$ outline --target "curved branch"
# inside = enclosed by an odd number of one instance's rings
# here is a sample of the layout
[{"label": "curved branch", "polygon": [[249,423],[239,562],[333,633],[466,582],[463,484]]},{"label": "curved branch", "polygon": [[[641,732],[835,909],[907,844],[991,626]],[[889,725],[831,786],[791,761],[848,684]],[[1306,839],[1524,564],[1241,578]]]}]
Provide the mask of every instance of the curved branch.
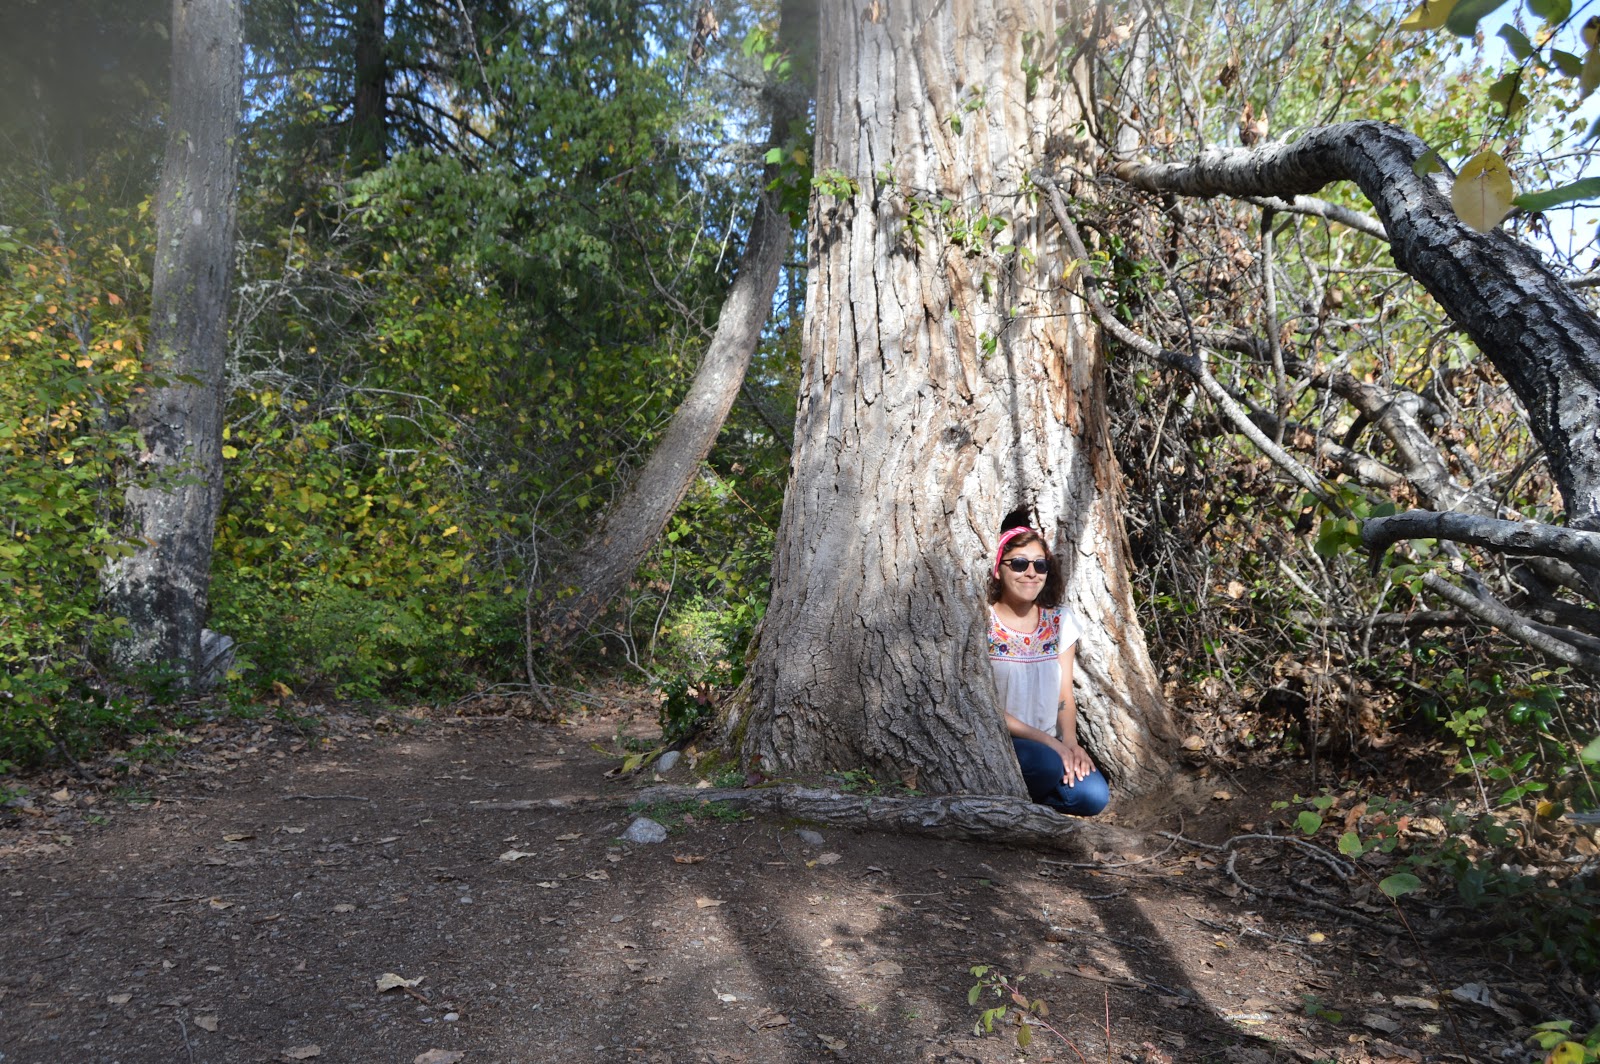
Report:
[{"label": "curved branch", "polygon": [[1427,538],[1451,540],[1511,554],[1557,557],[1577,564],[1600,567],[1600,534],[1529,522],[1516,522],[1463,513],[1414,510],[1387,517],[1367,519],[1360,530],[1363,544],[1378,560],[1393,543],[1401,540]]},{"label": "curved branch", "polygon": [[1427,149],[1415,135],[1377,122],[1367,121],[1316,128],[1291,145],[1270,145],[1251,150],[1214,148],[1187,164],[1117,164],[1116,175],[1143,189],[1195,196],[1273,196],[1285,199],[1314,193],[1334,181],[1353,180],[1372,203],[1389,237],[1396,264],[1421,283],[1509,382],[1526,409],[1534,435],[1543,446],[1574,527],[1600,527],[1600,435],[1592,430],[1600,418],[1600,319],[1526,246],[1502,231],[1480,234],[1461,223],[1451,208],[1441,176],[1418,177],[1413,166]]}]

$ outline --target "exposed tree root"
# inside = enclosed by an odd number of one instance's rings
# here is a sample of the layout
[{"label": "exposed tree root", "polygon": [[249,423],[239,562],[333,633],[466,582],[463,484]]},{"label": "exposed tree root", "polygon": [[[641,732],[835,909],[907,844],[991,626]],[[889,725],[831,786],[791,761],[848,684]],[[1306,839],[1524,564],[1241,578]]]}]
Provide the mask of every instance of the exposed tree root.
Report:
[{"label": "exposed tree root", "polygon": [[839,791],[788,784],[748,789],[701,789],[669,785],[647,788],[636,797],[642,802],[712,801],[761,815],[785,817],[816,824],[1081,853],[1110,850],[1119,854],[1142,853],[1152,842],[1146,835],[1089,820],[1064,816],[1025,799],[993,796],[956,795],[935,797],[873,797],[845,794]]}]

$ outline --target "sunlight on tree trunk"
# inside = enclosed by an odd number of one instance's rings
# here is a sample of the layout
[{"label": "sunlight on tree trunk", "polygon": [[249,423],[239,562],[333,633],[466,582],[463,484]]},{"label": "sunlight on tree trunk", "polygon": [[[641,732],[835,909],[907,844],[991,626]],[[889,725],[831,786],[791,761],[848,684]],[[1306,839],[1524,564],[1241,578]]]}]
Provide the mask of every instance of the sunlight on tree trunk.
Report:
[{"label": "sunlight on tree trunk", "polygon": [[1021,794],[1021,779],[994,700],[982,592],[1003,513],[1020,503],[1034,503],[1070,580],[1068,602],[1086,628],[1078,656],[1080,737],[1124,793],[1147,788],[1164,775],[1169,720],[1134,611],[1120,516],[1119,477],[1108,439],[1103,353],[1079,298],[1060,284],[1069,259],[1030,188],[1029,176],[1051,153],[1086,167],[1089,146],[1074,139],[1087,65],[1057,72],[1076,42],[1059,37],[1054,3],[883,5],[866,9],[834,0],[823,5],[808,289],[794,466],[776,546],[772,603],[761,629],[748,704],[734,726],[744,753],[769,771],[863,768],[886,778],[913,776],[926,791]]},{"label": "sunlight on tree trunk", "polygon": [[235,0],[174,0],[172,20],[172,89],[165,163],[156,197],[157,242],[146,362],[162,381],[135,404],[132,417],[142,443],[124,490],[129,537],[142,544],[134,554],[108,565],[102,578],[109,611],[129,624],[113,645],[113,660],[122,668],[169,665],[193,681],[199,661],[201,632],[205,620],[213,533],[221,494],[221,441],[228,311],[232,270],[242,66],[239,14]]}]

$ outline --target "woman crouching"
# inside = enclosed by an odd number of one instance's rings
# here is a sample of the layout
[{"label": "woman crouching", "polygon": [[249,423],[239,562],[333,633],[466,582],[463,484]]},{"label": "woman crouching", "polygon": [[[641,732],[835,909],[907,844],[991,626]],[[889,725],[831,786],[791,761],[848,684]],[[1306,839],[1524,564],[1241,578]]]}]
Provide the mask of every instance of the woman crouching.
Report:
[{"label": "woman crouching", "polygon": [[1077,739],[1073,668],[1080,629],[1072,612],[1063,605],[1064,580],[1043,537],[1017,519],[1009,516],[1002,533],[989,583],[989,654],[1005,722],[1031,799],[1068,815],[1092,816],[1102,811],[1109,802],[1109,786]]}]

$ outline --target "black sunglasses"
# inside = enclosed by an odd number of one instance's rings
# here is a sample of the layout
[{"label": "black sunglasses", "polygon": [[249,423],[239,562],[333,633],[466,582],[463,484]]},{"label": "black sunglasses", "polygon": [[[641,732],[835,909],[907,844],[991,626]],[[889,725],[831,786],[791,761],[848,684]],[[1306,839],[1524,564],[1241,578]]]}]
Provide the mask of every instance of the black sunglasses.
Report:
[{"label": "black sunglasses", "polygon": [[1002,564],[1015,573],[1025,573],[1031,565],[1036,573],[1043,574],[1048,574],[1050,567],[1049,559],[1034,559],[1012,558],[1003,560]]}]

